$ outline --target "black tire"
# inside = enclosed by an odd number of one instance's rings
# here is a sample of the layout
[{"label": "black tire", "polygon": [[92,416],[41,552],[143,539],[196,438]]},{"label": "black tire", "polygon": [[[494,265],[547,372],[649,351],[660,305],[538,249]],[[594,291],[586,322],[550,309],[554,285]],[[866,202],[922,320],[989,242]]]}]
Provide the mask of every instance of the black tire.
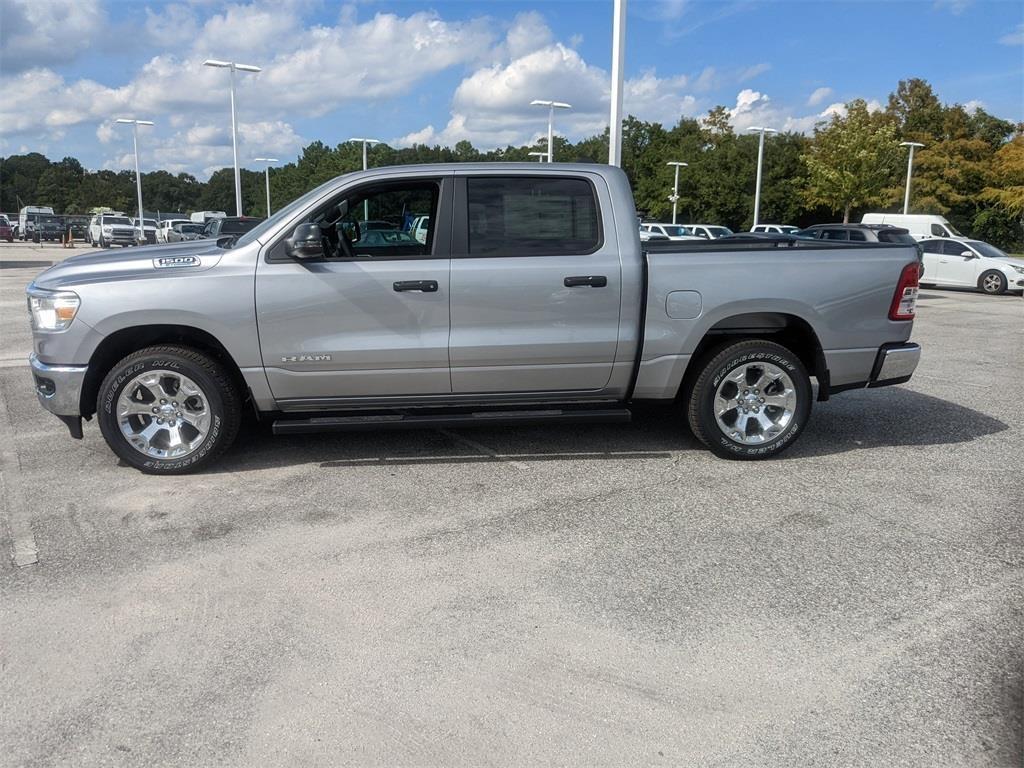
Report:
[{"label": "black tire", "polygon": [[[789,349],[776,343],[759,339],[731,343],[712,351],[699,365],[697,376],[686,393],[687,418],[693,434],[717,456],[738,460],[766,459],[777,455],[789,447],[802,432],[809,418],[812,405],[812,389],[808,373],[798,357]],[[785,373],[792,380],[795,399],[791,419],[777,435],[763,442],[752,444],[735,440],[720,428],[715,413],[715,397],[719,387],[728,375],[746,364],[754,371],[758,362],[771,364]],[[759,406],[765,408],[765,417],[770,407],[775,415],[775,406]]]},{"label": "black tire", "polygon": [[[160,345],[146,348],[130,354],[119,362],[109,371],[99,389],[96,407],[100,429],[111,450],[121,459],[145,473],[166,475],[191,473],[207,467],[216,461],[235,440],[241,420],[241,400],[238,390],[224,366],[206,354],[187,347],[172,345]],[[211,416],[210,426],[205,438],[192,452],[182,457],[166,459],[152,457],[133,447],[122,433],[118,421],[116,404],[123,390],[133,379],[148,370],[171,370],[189,378],[201,389]]]},{"label": "black tire", "polygon": [[1005,293],[1008,286],[1008,282],[1004,274],[996,270],[988,270],[979,277],[978,286],[985,293],[991,295],[1000,295]]}]

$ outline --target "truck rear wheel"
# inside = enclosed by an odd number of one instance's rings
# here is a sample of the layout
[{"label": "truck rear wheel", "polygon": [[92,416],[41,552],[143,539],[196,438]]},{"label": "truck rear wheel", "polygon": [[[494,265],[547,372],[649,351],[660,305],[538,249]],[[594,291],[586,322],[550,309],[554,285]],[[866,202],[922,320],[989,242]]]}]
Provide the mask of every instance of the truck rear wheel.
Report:
[{"label": "truck rear wheel", "polygon": [[812,390],[807,371],[797,356],[784,346],[764,340],[754,339],[731,344],[720,349],[704,362],[687,396],[687,418],[694,435],[718,456],[731,459],[746,460],[769,458],[788,448],[803,431],[811,412]]},{"label": "truck rear wheel", "polygon": [[241,418],[241,403],[237,389],[223,365],[206,354],[186,347],[165,345],[146,348],[123,358],[105,377],[97,396],[97,415],[102,434],[113,452],[126,462],[147,474],[182,474],[197,471],[213,463],[235,441]]}]

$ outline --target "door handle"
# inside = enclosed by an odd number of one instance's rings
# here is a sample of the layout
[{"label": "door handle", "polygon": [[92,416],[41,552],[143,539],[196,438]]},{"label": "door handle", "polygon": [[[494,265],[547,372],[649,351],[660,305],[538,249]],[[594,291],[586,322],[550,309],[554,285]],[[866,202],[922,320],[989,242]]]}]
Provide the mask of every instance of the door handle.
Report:
[{"label": "door handle", "polygon": [[409,291],[430,292],[437,292],[438,288],[438,283],[434,280],[411,280],[409,281],[397,281],[393,283],[393,290],[397,292]]},{"label": "door handle", "polygon": [[564,287],[588,286],[595,287],[607,287],[607,277],[600,275],[592,275],[590,276],[570,276],[564,278]]}]

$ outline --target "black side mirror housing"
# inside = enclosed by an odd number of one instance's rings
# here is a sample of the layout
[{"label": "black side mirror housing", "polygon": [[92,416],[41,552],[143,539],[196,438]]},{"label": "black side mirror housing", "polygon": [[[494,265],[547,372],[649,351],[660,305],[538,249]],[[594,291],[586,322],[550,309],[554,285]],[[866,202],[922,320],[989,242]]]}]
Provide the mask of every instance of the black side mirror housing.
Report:
[{"label": "black side mirror housing", "polygon": [[286,253],[292,258],[303,260],[323,258],[324,254],[321,229],[317,223],[304,223],[296,227],[291,238],[286,239],[285,244]]}]

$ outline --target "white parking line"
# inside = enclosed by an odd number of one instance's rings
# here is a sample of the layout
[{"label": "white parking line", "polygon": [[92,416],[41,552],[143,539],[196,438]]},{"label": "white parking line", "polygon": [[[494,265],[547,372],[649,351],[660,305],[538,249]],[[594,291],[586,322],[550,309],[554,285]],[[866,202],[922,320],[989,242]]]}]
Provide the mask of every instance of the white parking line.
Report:
[{"label": "white parking line", "polygon": [[[16,567],[28,566],[38,562],[38,551],[31,525],[30,512],[26,505],[26,499],[20,485],[20,462],[13,446],[13,440],[8,440],[0,450],[0,524],[5,525],[12,541],[12,559]],[[0,434],[13,435],[5,401],[0,394]]]},{"label": "white parking line", "polygon": [[522,462],[517,461],[508,456],[503,456],[492,449],[482,444],[446,429],[437,429],[439,433],[451,439],[497,460],[505,462],[519,470],[528,470],[529,466]]},{"label": "white parking line", "polygon": [[26,367],[30,364],[26,356],[25,358],[20,358],[0,359],[0,368],[7,368]]}]

